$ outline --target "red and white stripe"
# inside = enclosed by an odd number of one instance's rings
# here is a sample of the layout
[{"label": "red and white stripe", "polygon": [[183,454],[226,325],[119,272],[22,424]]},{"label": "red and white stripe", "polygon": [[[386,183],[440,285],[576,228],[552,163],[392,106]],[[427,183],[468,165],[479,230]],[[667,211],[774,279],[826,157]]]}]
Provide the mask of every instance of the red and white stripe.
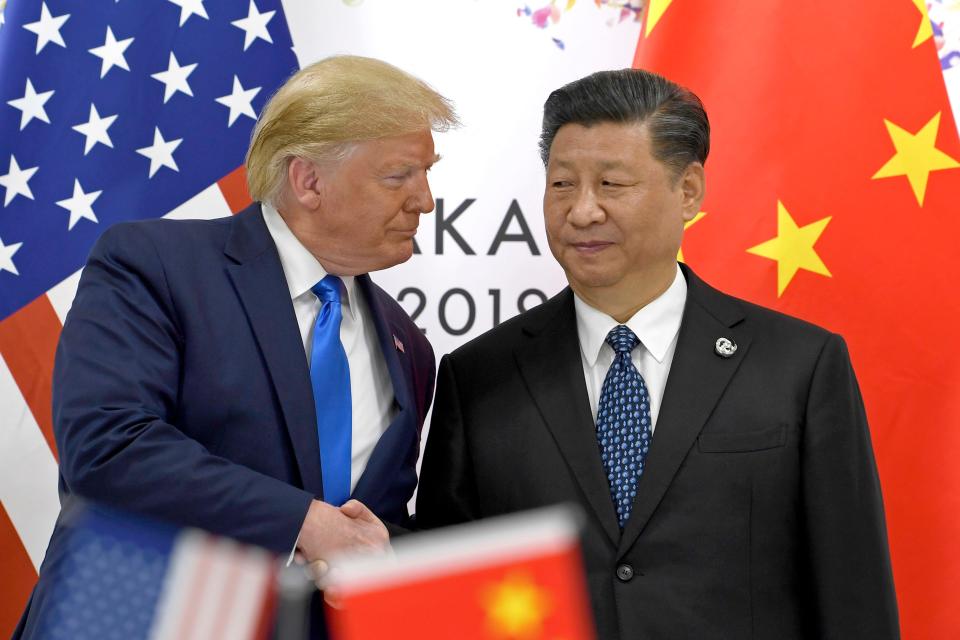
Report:
[{"label": "red and white stripe", "polygon": [[[79,270],[0,323],[0,478],[0,555],[3,559],[4,580],[0,582],[0,636],[9,636],[18,620],[37,576],[59,509],[57,486],[57,452],[53,436],[51,389],[54,354],[64,320],[75,296],[80,277]],[[168,214],[167,218],[219,218],[235,213],[251,203],[246,191],[244,170],[239,168]]]},{"label": "red and white stripe", "polygon": [[262,637],[271,614],[277,565],[276,559],[265,551],[189,529],[178,537],[149,637],[153,640],[242,640]]}]

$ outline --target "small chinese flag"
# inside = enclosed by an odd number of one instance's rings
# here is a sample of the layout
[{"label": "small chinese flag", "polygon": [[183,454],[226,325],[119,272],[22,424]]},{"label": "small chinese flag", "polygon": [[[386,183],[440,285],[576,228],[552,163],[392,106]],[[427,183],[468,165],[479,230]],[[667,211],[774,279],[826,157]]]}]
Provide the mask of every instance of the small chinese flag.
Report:
[{"label": "small chinese flag", "polygon": [[328,610],[328,618],[335,640],[435,640],[590,640],[594,639],[579,550],[577,519],[566,509],[557,508],[516,515],[404,538],[395,543],[392,557],[348,559],[334,565],[341,608]]},{"label": "small chinese flag", "polygon": [[960,146],[924,0],[874,0],[870,3],[830,0],[787,0],[741,1],[651,0],[633,65],[660,73],[696,92],[704,102],[712,123],[712,152],[707,164],[707,195],[702,214],[687,227],[681,258],[710,283],[730,293],[817,323],[846,337],[865,400],[883,487],[903,638],[919,639],[955,637],[960,626],[960,611],[951,595],[960,592],[960,342],[956,336],[960,314]]}]

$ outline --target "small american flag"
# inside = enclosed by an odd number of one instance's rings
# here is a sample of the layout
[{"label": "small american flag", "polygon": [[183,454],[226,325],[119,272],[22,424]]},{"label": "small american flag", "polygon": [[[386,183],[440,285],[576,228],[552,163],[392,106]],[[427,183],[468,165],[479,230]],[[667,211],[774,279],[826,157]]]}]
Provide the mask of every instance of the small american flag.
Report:
[{"label": "small american flag", "polygon": [[241,166],[257,112],[298,65],[280,0],[0,0],[0,426],[0,546],[10,587],[0,606],[0,634],[17,619],[37,574],[59,508],[50,393],[54,349],[88,252],[104,229],[118,221],[159,217],[219,217],[237,211],[248,202]]},{"label": "small american flag", "polygon": [[270,553],[191,529],[179,529],[98,507],[85,506],[71,514],[65,560],[57,570],[52,595],[57,607],[43,621],[39,636],[80,640],[135,639],[176,640],[223,638],[240,640],[264,637],[271,628],[278,562]]}]

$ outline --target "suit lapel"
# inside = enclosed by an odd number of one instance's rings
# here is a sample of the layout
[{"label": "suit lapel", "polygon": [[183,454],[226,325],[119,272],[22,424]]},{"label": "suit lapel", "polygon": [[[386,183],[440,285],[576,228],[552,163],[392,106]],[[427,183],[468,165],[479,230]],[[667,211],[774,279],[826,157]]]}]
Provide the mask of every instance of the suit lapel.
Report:
[{"label": "suit lapel", "polygon": [[530,393],[565,459],[606,533],[615,545],[620,536],[616,515],[610,495],[608,482],[602,464],[587,394],[578,342],[572,290],[567,289],[544,305],[544,316],[548,318],[542,326],[531,324],[524,329],[529,338],[515,353],[517,363]]},{"label": "suit lapel", "polygon": [[357,499],[367,504],[375,504],[400,469],[409,463],[403,453],[410,442],[418,442],[416,414],[416,404],[412,394],[411,382],[407,373],[408,367],[400,360],[407,357],[400,352],[397,342],[402,344],[405,337],[398,327],[389,321],[389,314],[379,296],[384,295],[377,290],[368,276],[364,275],[356,278],[359,289],[367,302],[376,329],[379,347],[386,363],[398,409],[398,413],[378,441],[352,494]]},{"label": "suit lapel", "polygon": [[257,203],[235,216],[225,250],[226,255],[234,262],[226,267],[247,316],[269,372],[292,443],[293,450],[304,489],[322,498],[322,480],[315,410],[308,365],[286,281],[276,248],[267,229]]},{"label": "suit lapel", "polygon": [[[736,302],[706,285],[687,268],[682,268],[688,284],[688,294],[677,345],[664,394],[656,429],[631,514],[620,540],[618,552],[623,555],[637,539],[666,492],[676,473],[749,348],[751,337],[746,329],[737,326],[744,316]],[[736,342],[738,349],[731,358],[721,358],[715,351],[716,339],[726,337]]]}]

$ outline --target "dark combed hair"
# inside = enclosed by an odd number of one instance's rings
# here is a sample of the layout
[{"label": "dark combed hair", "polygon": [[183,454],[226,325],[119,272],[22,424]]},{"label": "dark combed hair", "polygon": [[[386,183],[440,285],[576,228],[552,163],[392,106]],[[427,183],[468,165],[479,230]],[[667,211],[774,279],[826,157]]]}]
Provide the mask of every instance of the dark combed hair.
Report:
[{"label": "dark combed hair", "polygon": [[542,160],[547,165],[553,140],[558,130],[565,124],[574,123],[589,126],[605,122],[624,123],[646,123],[651,136],[652,152],[655,158],[670,167],[676,176],[692,162],[705,163],[709,152],[709,122],[702,103],[694,93],[656,74],[638,68],[597,72],[568,84],[552,92],[544,104],[544,113],[539,146]]}]

